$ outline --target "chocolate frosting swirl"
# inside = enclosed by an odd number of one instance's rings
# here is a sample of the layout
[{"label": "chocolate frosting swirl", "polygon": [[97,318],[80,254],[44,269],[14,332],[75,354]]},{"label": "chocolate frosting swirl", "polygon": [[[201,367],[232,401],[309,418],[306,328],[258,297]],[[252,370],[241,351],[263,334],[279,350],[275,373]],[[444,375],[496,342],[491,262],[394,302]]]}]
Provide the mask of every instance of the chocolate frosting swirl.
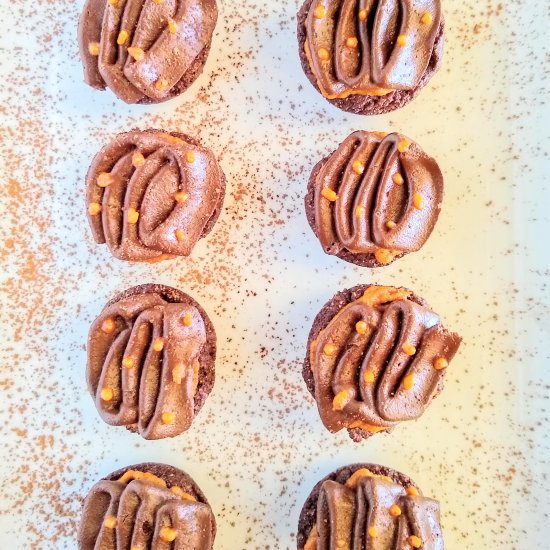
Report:
[{"label": "chocolate frosting swirl", "polygon": [[424,550],[443,550],[444,546],[440,522],[440,507],[437,501],[424,497],[416,489],[409,495],[404,487],[386,476],[376,475],[366,469],[356,471],[345,483],[329,480],[324,481],[320,488],[317,504],[316,523],[305,546],[306,550],[340,550],[344,548],[351,550],[406,550],[414,547],[410,542],[419,542]]},{"label": "chocolate frosting swirl", "polygon": [[310,342],[309,360],[314,379],[314,393],[321,419],[328,430],[334,433],[346,427],[350,431],[357,429],[372,433],[392,429],[398,422],[419,418],[442,387],[446,367],[458,350],[462,338],[443,327],[438,316],[425,305],[416,300],[409,290],[390,287],[368,286],[363,294],[343,307]]},{"label": "chocolate frosting swirl", "polygon": [[345,98],[351,95],[384,95],[395,90],[411,90],[417,87],[428,67],[441,21],[441,2],[436,0],[313,0],[306,21],[306,54],[320,90],[327,99]]},{"label": "chocolate frosting swirl", "polygon": [[208,339],[212,328],[202,311],[190,297],[187,302],[171,303],[158,292],[132,293],[128,291],[123,296],[107,305],[90,328],[87,350],[88,355],[87,378],[88,387],[103,420],[110,425],[125,426],[140,433],[145,439],[157,439],[179,435],[190,427],[196,413],[195,398],[202,370],[211,358]]},{"label": "chocolate frosting swirl", "polygon": [[[80,19],[79,32],[80,53],[83,60],[85,80],[89,85],[97,89],[104,89],[107,85],[121,99],[128,103],[147,103],[164,101],[183,91],[200,73],[209,48],[217,17],[216,0],[165,0],[158,2],[150,0],[87,0]],[[188,82],[183,82],[188,74],[192,76]]]},{"label": "chocolate frosting swirl", "polygon": [[[79,550],[130,550],[134,548],[147,548],[153,550],[169,548],[173,550],[212,550],[215,521],[210,506],[206,503],[197,500],[197,496],[185,492],[179,487],[168,487],[165,481],[153,475],[131,470],[117,480],[102,480],[93,487],[84,502],[84,508],[79,537]],[[170,533],[175,536],[172,543]]]},{"label": "chocolate frosting swirl", "polygon": [[[443,193],[443,178],[437,163],[423,152],[419,146],[400,134],[393,133],[388,135],[357,130],[349,136],[327,160],[323,161],[313,181],[315,231],[325,251],[330,254],[375,255],[378,264],[386,264],[398,255],[419,250],[432,232],[439,215]],[[327,191],[335,195],[327,199]]]},{"label": "chocolate frosting swirl", "polygon": [[197,241],[209,232],[219,214],[225,191],[225,182],[223,174],[212,152],[191,139],[184,136],[149,130],[119,134],[94,157],[86,179],[86,198],[88,209],[88,217],[94,239],[99,244],[106,243],[113,255],[119,259],[131,261],[155,261],[176,256],[186,256],[190,254]]}]

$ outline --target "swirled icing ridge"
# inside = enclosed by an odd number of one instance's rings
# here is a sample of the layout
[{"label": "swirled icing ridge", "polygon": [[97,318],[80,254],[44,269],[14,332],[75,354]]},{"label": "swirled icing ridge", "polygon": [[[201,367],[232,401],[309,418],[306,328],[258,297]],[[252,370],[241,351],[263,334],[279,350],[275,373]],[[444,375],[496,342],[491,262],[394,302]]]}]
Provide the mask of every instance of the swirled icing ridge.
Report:
[{"label": "swirled icing ridge", "polygon": [[87,0],[80,20],[79,37],[81,56],[84,63],[85,81],[94,88],[103,89],[107,86],[121,99],[128,103],[149,102],[160,102],[172,96],[182,78],[189,70],[199,72],[201,67],[196,65],[196,61],[209,46],[217,18],[216,0],[166,0],[159,2],[148,0]]},{"label": "swirled icing ridge", "polygon": [[178,435],[189,428],[195,416],[194,399],[198,384],[201,365],[199,360],[207,339],[206,327],[200,311],[190,303],[169,303],[160,295],[152,292],[127,296],[107,306],[91,326],[88,341],[88,356],[87,379],[89,388],[101,417],[109,424],[128,427],[139,432],[145,439],[156,439]]},{"label": "swirled icing ridge", "polygon": [[113,255],[120,259],[131,261],[154,261],[168,257],[189,255],[197,241],[202,237],[210,221],[219,210],[224,191],[223,174],[214,156],[209,150],[168,133],[156,131],[134,131],[119,135],[96,155],[89,170],[86,181],[86,196],[88,208],[88,217],[95,241],[100,244],[106,243]]},{"label": "swirled icing ridge", "polygon": [[350,430],[358,429],[373,433],[390,429],[399,422],[419,418],[441,387],[445,370],[458,349],[461,339],[457,334],[449,332],[442,326],[438,315],[413,300],[410,291],[388,287],[369,286],[361,296],[341,309],[310,343],[309,358],[314,380],[315,397],[321,418],[326,428],[333,432],[346,428]]},{"label": "swirled icing ridge", "polygon": [[418,86],[428,67],[441,21],[441,6],[439,0],[313,0],[306,21],[306,55],[321,92],[329,99],[344,98],[354,95],[384,95],[396,90],[411,90]]},{"label": "swirled icing ridge", "polygon": [[346,251],[355,254],[374,254],[380,264],[389,263],[379,251],[384,251],[390,255],[389,260],[398,255],[419,250],[431,233],[439,215],[443,193],[443,178],[437,163],[429,157],[414,143],[400,134],[381,134],[372,132],[358,131],[351,134],[322,164],[314,179],[314,208],[315,230],[326,253],[337,255]]}]

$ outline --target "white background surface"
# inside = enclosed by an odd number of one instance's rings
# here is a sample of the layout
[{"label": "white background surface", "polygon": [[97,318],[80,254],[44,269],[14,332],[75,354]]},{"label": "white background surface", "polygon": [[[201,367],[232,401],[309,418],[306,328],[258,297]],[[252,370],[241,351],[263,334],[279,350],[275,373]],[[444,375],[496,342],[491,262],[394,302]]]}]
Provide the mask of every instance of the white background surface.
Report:
[{"label": "white background surface", "polygon": [[[150,107],[122,105],[110,92],[96,92],[83,85],[76,44],[76,23],[82,1],[1,1],[1,78],[0,289],[2,338],[0,372],[2,430],[0,508],[0,545],[1,549],[74,548],[82,498],[98,478],[117,468],[142,461],[168,462],[191,473],[209,498],[218,522],[217,550],[293,548],[300,507],[316,481],[334,468],[355,461],[375,461],[404,471],[441,504],[447,549],[547,548],[550,518],[548,406],[550,391],[550,255],[548,251],[550,198],[549,17],[547,2],[446,1],[447,42],[443,69],[411,105],[390,115],[372,118],[344,114],[324,101],[308,83],[300,68],[295,37],[296,1],[225,1],[205,72],[185,95],[166,104]],[[406,285],[425,297],[450,328],[463,334],[464,344],[448,372],[446,389],[421,419],[356,446],[345,434],[326,433],[300,375],[308,331],[316,313],[336,290],[362,282]],[[115,291],[146,282],[161,282],[186,290],[203,304],[216,326],[219,347],[216,387],[190,431],[173,440],[150,442],[100,421],[85,386],[85,340],[90,322]],[[105,247],[94,246],[85,218],[83,180],[91,157],[112,134],[135,127],[177,130],[197,136],[218,154],[229,183],[224,211],[212,234],[196,248],[192,256],[155,265],[130,265],[111,258]],[[353,129],[394,130],[408,134],[439,161],[446,178],[446,194],[441,219],[424,249],[378,271],[355,267],[323,254],[307,224],[302,203],[309,172],[318,159],[334,149]]]}]

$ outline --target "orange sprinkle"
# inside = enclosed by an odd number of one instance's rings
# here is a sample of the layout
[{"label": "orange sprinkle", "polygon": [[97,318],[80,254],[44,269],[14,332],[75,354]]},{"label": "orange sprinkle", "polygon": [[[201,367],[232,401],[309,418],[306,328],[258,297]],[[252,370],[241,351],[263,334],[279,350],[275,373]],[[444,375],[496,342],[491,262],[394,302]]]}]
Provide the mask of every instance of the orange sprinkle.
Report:
[{"label": "orange sprinkle", "polygon": [[386,222],[386,226],[388,229],[392,229],[396,227],[396,222],[390,220]]},{"label": "orange sprinkle", "polygon": [[373,473],[369,470],[365,468],[360,468],[353,473],[347,480],[345,483],[345,486],[352,489],[356,489],[361,479],[368,477],[372,477]]},{"label": "orange sprinkle", "polygon": [[360,321],[358,321],[355,326],[356,332],[362,335],[366,334],[368,326],[366,322],[362,320]]},{"label": "orange sprinkle", "polygon": [[108,3],[113,6],[115,6],[118,2],[118,0],[108,0]]},{"label": "orange sprinkle", "polygon": [[375,375],[373,371],[371,370],[366,370],[364,374],[364,380],[366,384],[370,384],[374,383],[375,379]]},{"label": "orange sprinkle", "polygon": [[183,322],[184,326],[189,327],[192,325],[193,317],[191,313],[187,313],[183,318]]},{"label": "orange sprinkle", "polygon": [[185,366],[182,364],[178,364],[172,371],[172,376],[173,382],[179,385],[182,381],[183,377],[185,373]]},{"label": "orange sprinkle", "polygon": [[108,387],[105,387],[101,389],[100,396],[102,400],[108,402],[112,400],[114,396],[114,392],[112,388]]},{"label": "orange sprinkle", "polygon": [[187,200],[189,196],[186,192],[180,191],[181,192],[177,192],[174,196],[175,200],[180,203],[185,203]]},{"label": "orange sprinkle", "polygon": [[132,208],[129,208],[127,212],[127,217],[128,223],[133,225],[137,223],[139,218],[139,212]]},{"label": "orange sprinkle", "polygon": [[407,39],[405,35],[399,35],[397,39],[397,44],[402,47],[406,46],[407,42]]},{"label": "orange sprinkle", "polygon": [[127,356],[123,358],[122,362],[122,366],[127,369],[130,369],[134,367],[135,366],[135,362],[134,358],[130,356]]},{"label": "orange sprinkle", "polygon": [[447,360],[443,357],[438,357],[434,362],[434,368],[437,370],[443,370],[447,368],[449,364]]},{"label": "orange sprinkle", "polygon": [[176,229],[175,234],[177,241],[181,242],[184,238],[184,231],[181,229]]},{"label": "orange sprinkle", "polygon": [[328,50],[324,48],[320,48],[318,51],[318,55],[321,60],[323,61],[327,61],[330,59],[330,55]]},{"label": "orange sprinkle", "polygon": [[127,40],[129,35],[128,31],[124,30],[121,30],[117,38],[117,44],[119,45],[123,45]]},{"label": "orange sprinkle", "polygon": [[335,354],[336,350],[336,346],[333,344],[329,344],[331,343],[327,344],[326,344],[323,349],[323,353],[328,356],[332,356]]},{"label": "orange sprinkle", "polygon": [[175,419],[175,415],[176,414],[168,412],[164,412],[161,417],[162,423],[166,425],[173,424],[173,423]]},{"label": "orange sprinkle", "polygon": [[358,174],[359,175],[363,174],[365,167],[359,160],[355,160],[357,161],[354,161],[352,167],[354,172]]},{"label": "orange sprinkle", "polygon": [[106,172],[103,172],[98,175],[96,182],[98,186],[103,188],[107,187],[112,184],[115,183],[116,179],[115,176],[110,173]]},{"label": "orange sprinkle", "polygon": [[157,91],[161,91],[167,88],[168,86],[168,81],[164,78],[159,78],[155,83],[155,88]]},{"label": "orange sprinkle", "polygon": [[392,517],[398,517],[401,515],[402,511],[400,507],[397,505],[395,504],[390,507],[389,512]]},{"label": "orange sprinkle", "polygon": [[137,546],[133,546],[132,545],[131,550],[142,550]]},{"label": "orange sprinkle", "polygon": [[365,208],[362,206],[357,206],[355,210],[355,215],[358,219],[359,218],[363,216],[365,212]]},{"label": "orange sprinkle", "polygon": [[91,202],[88,208],[88,211],[90,215],[94,216],[100,213],[102,209],[101,204],[95,202]]},{"label": "orange sprinkle", "polygon": [[164,338],[160,337],[154,340],[153,347],[154,351],[159,352],[163,350],[164,346]]},{"label": "orange sprinkle", "polygon": [[98,56],[99,54],[100,48],[100,44],[97,42],[90,42],[88,45],[88,51],[90,55],[94,56]]},{"label": "orange sprinkle", "polygon": [[135,168],[142,167],[145,163],[145,158],[142,153],[138,152],[137,152],[133,154],[132,159],[132,163]]},{"label": "orange sprinkle", "polygon": [[192,501],[196,501],[197,499],[192,495],[184,491],[179,487],[178,486],[174,486],[170,488],[170,491],[177,495],[185,500]]},{"label": "orange sprinkle", "polygon": [[318,19],[320,19],[324,18],[326,14],[326,10],[323,5],[319,4],[315,9],[314,12],[314,17]]},{"label": "orange sprinkle", "polygon": [[338,548],[344,548],[346,545],[346,541],[343,539],[338,539],[336,542],[337,549]]},{"label": "orange sprinkle", "polygon": [[343,390],[337,394],[336,395],[333,400],[333,410],[336,411],[342,411],[349,402],[349,393],[347,390]]},{"label": "orange sprinkle", "polygon": [[392,178],[393,182],[398,185],[402,185],[404,182],[404,180],[401,174],[399,173],[395,173]]},{"label": "orange sprinkle", "polygon": [[346,46],[350,48],[357,48],[358,44],[358,39],[355,37],[348,37],[346,41]]},{"label": "orange sprinkle", "polygon": [[359,11],[358,16],[360,21],[366,21],[367,17],[367,10],[365,9],[363,9]]},{"label": "orange sprinkle", "polygon": [[127,51],[131,57],[135,59],[135,61],[139,62],[143,60],[145,53],[142,48],[136,47],[128,47]]},{"label": "orange sprinkle", "polygon": [[411,142],[405,139],[402,139],[398,144],[398,151],[401,153],[403,153],[407,151],[411,145]]},{"label": "orange sprinkle", "polygon": [[387,265],[388,264],[392,261],[395,256],[390,250],[380,248],[375,251],[374,255],[377,262],[383,265]]},{"label": "orange sprinkle", "polygon": [[433,16],[432,13],[428,12],[425,12],[421,18],[421,22],[426,25],[430,25],[431,24],[433,20]]},{"label": "orange sprinkle", "polygon": [[163,0],[154,0],[152,1],[158,5],[162,4],[165,1]]},{"label": "orange sprinkle", "polygon": [[372,538],[376,538],[377,536],[377,531],[376,527],[372,526],[368,528],[368,535]]},{"label": "orange sprinkle", "polygon": [[175,34],[177,31],[177,26],[174,20],[170,18],[168,21],[168,27],[169,31],[171,34]]},{"label": "orange sprinkle", "polygon": [[[176,539],[177,535],[176,531],[174,529],[167,527],[162,527],[160,531],[160,537],[163,541],[168,542],[172,542]],[[157,3],[161,3],[157,0],[155,0],[156,2]]]},{"label": "orange sprinkle", "polygon": [[335,202],[338,198],[338,196],[334,190],[327,188],[323,188],[321,195],[326,199],[331,202]]},{"label": "orange sprinkle", "polygon": [[417,192],[415,192],[413,196],[413,203],[415,208],[419,210],[422,210],[423,206],[423,198],[421,194]]},{"label": "orange sprinkle", "polygon": [[117,518],[114,516],[107,516],[104,521],[104,526],[109,529],[113,529],[116,527],[117,523]]},{"label": "orange sprinkle", "polygon": [[406,491],[407,495],[412,496],[418,496],[419,494],[418,490],[414,487],[412,486],[408,486],[406,489]]},{"label": "orange sprinkle", "polygon": [[101,329],[104,333],[110,334],[111,333],[115,330],[116,324],[114,320],[109,318],[109,319],[104,320],[102,324]]},{"label": "orange sprinkle", "polygon": [[412,535],[408,537],[407,541],[410,546],[414,548],[421,548],[422,546],[422,541],[419,537],[415,535]]},{"label": "orange sprinkle", "polygon": [[403,388],[407,391],[411,390],[413,388],[414,384],[414,380],[415,376],[414,373],[412,373],[408,375],[403,379]]},{"label": "orange sprinkle", "polygon": [[415,355],[416,351],[417,351],[415,346],[409,343],[405,343],[402,348],[402,349],[408,356],[412,356]]},{"label": "orange sprinkle", "polygon": [[186,154],[186,159],[188,163],[192,163],[195,161],[196,157],[195,152],[193,151],[188,151]]}]

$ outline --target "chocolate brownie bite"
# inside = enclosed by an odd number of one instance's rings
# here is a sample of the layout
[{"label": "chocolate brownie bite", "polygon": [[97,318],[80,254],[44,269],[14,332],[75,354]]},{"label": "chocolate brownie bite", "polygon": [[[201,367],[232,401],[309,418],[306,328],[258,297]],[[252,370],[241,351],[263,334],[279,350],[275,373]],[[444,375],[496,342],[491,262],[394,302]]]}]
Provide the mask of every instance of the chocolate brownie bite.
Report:
[{"label": "chocolate brownie bite", "polygon": [[159,550],[169,548],[173,550],[212,550],[216,530],[215,518],[206,498],[191,477],[182,471],[166,464],[144,463],[119,470],[107,476],[94,485],[85,499],[78,537],[79,550],[125,550],[142,549]]},{"label": "chocolate brownie bite", "polygon": [[86,199],[89,221],[95,243],[106,244],[112,254],[118,259],[135,262],[153,262],[190,254],[197,242],[211,231],[221,211],[225,194],[225,177],[213,153],[188,135],[155,130],[134,131],[116,135],[94,158],[86,177]]},{"label": "chocolate brownie bite", "polygon": [[440,520],[440,506],[438,501],[423,496],[416,484],[407,476],[390,468],[374,464],[354,464],[336,470],[317,483],[307,499],[300,514],[297,538],[297,550],[339,550],[343,548],[351,550],[373,549],[380,550],[401,550],[419,548],[426,550],[443,550],[444,544]]},{"label": "chocolate brownie bite", "polygon": [[147,284],[126,290],[109,302],[91,325],[87,346],[87,385],[100,415],[105,422],[114,426],[123,426],[147,439],[158,439],[176,436],[189,429],[213,387],[215,378],[216,337],[214,328],[205,311],[193,298],[178,290],[163,285]]},{"label": "chocolate brownie bite", "polygon": [[440,213],[444,185],[442,173],[436,161],[430,157],[414,142],[402,134],[356,131],[351,134],[333,153],[319,162],[312,170],[305,198],[305,208],[308,221],[326,253],[360,266],[373,268],[387,265],[406,254],[417,251],[424,245],[434,228]]},{"label": "chocolate brownie bite", "polygon": [[346,428],[353,441],[358,442],[380,432],[390,432],[398,423],[419,418],[442,389],[446,370],[460,346],[461,336],[444,328],[438,315],[431,310],[426,302],[408,289],[373,285],[359,285],[350,289],[339,292],[324,306],[316,317],[309,335],[303,370],[303,376],[309,391],[315,399],[322,422],[332,434]]},{"label": "chocolate brownie bite", "polygon": [[78,34],[80,54],[83,63],[85,83],[98,90],[110,88],[118,98],[129,104],[137,103],[146,104],[163,102],[179,95],[187,89],[201,74],[209,52],[218,13],[216,0],[164,1],[137,0],[132,2],[124,0],[86,0],[80,19]]},{"label": "chocolate brownie bite", "polygon": [[444,24],[440,0],[413,0],[381,2],[370,2],[342,0],[306,0],[297,15],[297,32],[301,64],[305,74],[318,91],[331,103],[342,110],[363,115],[375,115],[387,113],[403,107],[413,99],[439,69],[442,60],[444,41]]}]

